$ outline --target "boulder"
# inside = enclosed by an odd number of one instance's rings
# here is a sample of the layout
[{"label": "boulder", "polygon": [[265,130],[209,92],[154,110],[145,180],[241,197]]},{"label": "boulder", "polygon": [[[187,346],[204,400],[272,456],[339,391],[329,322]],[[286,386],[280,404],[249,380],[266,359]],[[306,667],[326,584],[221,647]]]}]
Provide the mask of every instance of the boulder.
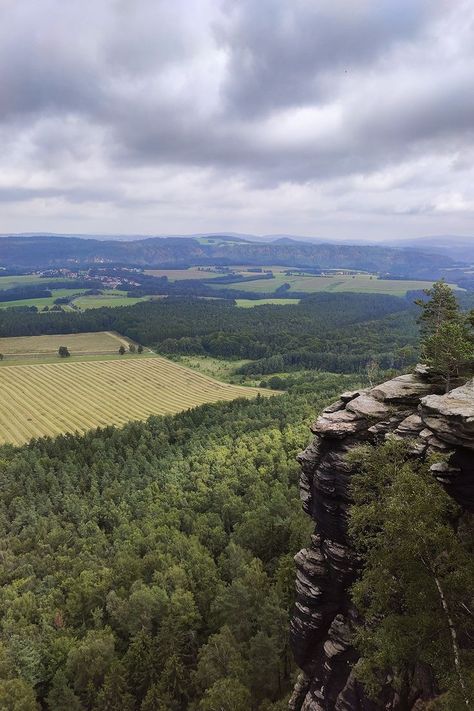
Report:
[{"label": "boulder", "polygon": [[366,423],[365,419],[360,417],[354,413],[346,409],[337,412],[324,414],[320,416],[312,426],[311,429],[313,433],[326,438],[342,438],[354,434],[366,427]]},{"label": "boulder", "polygon": [[430,383],[413,374],[409,374],[400,376],[376,386],[369,391],[371,396],[376,399],[387,403],[410,404],[417,403],[423,397],[432,393],[434,389],[439,392],[441,386]]},{"label": "boulder", "polygon": [[361,394],[347,403],[346,407],[346,411],[352,412],[361,417],[378,420],[386,418],[390,414],[390,410],[389,406],[371,396],[370,394]]},{"label": "boulder", "polygon": [[425,427],[435,434],[438,439],[453,444],[474,450],[474,378],[464,385],[455,389],[444,395],[428,395],[421,400],[420,414]]}]

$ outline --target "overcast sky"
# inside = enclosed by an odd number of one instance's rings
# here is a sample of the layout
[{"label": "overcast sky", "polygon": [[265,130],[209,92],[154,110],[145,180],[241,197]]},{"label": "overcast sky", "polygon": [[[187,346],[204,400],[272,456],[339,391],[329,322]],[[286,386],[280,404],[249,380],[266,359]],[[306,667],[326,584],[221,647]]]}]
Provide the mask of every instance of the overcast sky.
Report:
[{"label": "overcast sky", "polygon": [[474,235],[474,1],[468,0],[129,0],[0,0],[0,232],[34,231],[161,234],[221,231],[377,238],[440,234]]}]

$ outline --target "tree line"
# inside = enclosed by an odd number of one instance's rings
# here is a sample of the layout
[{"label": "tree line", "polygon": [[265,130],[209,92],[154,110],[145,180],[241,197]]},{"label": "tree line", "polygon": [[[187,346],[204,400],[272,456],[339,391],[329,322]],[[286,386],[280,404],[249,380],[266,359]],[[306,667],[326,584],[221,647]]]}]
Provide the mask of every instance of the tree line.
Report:
[{"label": "tree line", "polygon": [[245,373],[270,374],[285,370],[316,368],[338,372],[358,372],[370,359],[377,359],[382,368],[401,367],[415,360],[418,337],[415,308],[403,299],[386,295],[321,293],[305,297],[299,304],[283,306],[264,305],[251,309],[239,309],[230,301],[171,297],[154,302],[142,302],[134,306],[93,309],[80,313],[61,312],[36,314],[29,311],[6,310],[0,314],[0,336],[14,336],[113,330],[164,354],[188,354],[249,359],[258,362],[249,365]]}]

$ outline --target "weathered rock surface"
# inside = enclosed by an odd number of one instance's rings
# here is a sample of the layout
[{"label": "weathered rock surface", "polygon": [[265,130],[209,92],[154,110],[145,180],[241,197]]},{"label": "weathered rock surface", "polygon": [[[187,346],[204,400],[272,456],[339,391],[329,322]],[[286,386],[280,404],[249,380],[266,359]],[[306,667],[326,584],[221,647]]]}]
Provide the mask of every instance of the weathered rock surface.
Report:
[{"label": "weathered rock surface", "polygon": [[[343,393],[338,401],[324,410],[311,428],[315,435],[314,442],[297,457],[302,469],[300,488],[304,510],[313,518],[317,528],[310,545],[297,554],[297,600],[291,623],[291,640],[296,663],[302,669],[288,708],[295,711],[374,711],[400,708],[396,694],[389,688],[379,703],[369,700],[351,671],[358,655],[351,645],[351,631],[356,614],[351,605],[348,589],[356,577],[357,562],[347,537],[347,515],[350,504],[349,485],[352,470],[346,459],[348,450],[365,442],[376,442],[388,437],[408,439],[414,455],[424,458],[435,452],[442,452],[447,460],[431,466],[432,474],[466,510],[474,512],[474,380],[443,395],[440,384],[429,381],[427,371],[420,367],[411,375],[400,376],[371,389]],[[433,683],[428,669],[416,670],[410,708],[433,695]]]},{"label": "weathered rock surface", "polygon": [[426,427],[434,433],[441,439],[447,442],[474,450],[474,379],[464,385],[453,390],[444,396],[436,395],[429,395],[421,399],[421,418]]}]

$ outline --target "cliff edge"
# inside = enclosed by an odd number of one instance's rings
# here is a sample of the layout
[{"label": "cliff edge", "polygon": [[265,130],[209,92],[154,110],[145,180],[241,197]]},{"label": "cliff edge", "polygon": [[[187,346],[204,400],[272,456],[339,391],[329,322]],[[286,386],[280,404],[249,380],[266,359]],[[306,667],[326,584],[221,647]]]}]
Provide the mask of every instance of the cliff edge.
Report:
[{"label": "cliff edge", "polygon": [[[350,503],[349,484],[352,471],[345,458],[349,450],[363,443],[381,441],[388,436],[409,439],[414,455],[423,459],[436,452],[443,452],[445,461],[432,465],[433,475],[466,512],[474,513],[474,379],[443,395],[443,386],[431,380],[425,368],[418,366],[414,374],[399,376],[373,388],[343,393],[338,401],[326,408],[311,428],[316,438],[298,457],[301,466],[300,491],[304,510],[314,521],[316,527],[309,546],[297,554],[296,604],[291,623],[291,642],[295,659],[301,670],[289,707],[293,711],[371,711],[400,708],[396,694],[388,687],[379,703],[369,700],[351,670],[359,655],[351,645],[351,630],[356,619],[356,612],[350,601],[349,588],[355,579],[357,563],[347,535],[347,520]],[[413,710],[421,700],[430,698],[435,694],[428,670],[418,670],[415,675],[410,706]]]}]

